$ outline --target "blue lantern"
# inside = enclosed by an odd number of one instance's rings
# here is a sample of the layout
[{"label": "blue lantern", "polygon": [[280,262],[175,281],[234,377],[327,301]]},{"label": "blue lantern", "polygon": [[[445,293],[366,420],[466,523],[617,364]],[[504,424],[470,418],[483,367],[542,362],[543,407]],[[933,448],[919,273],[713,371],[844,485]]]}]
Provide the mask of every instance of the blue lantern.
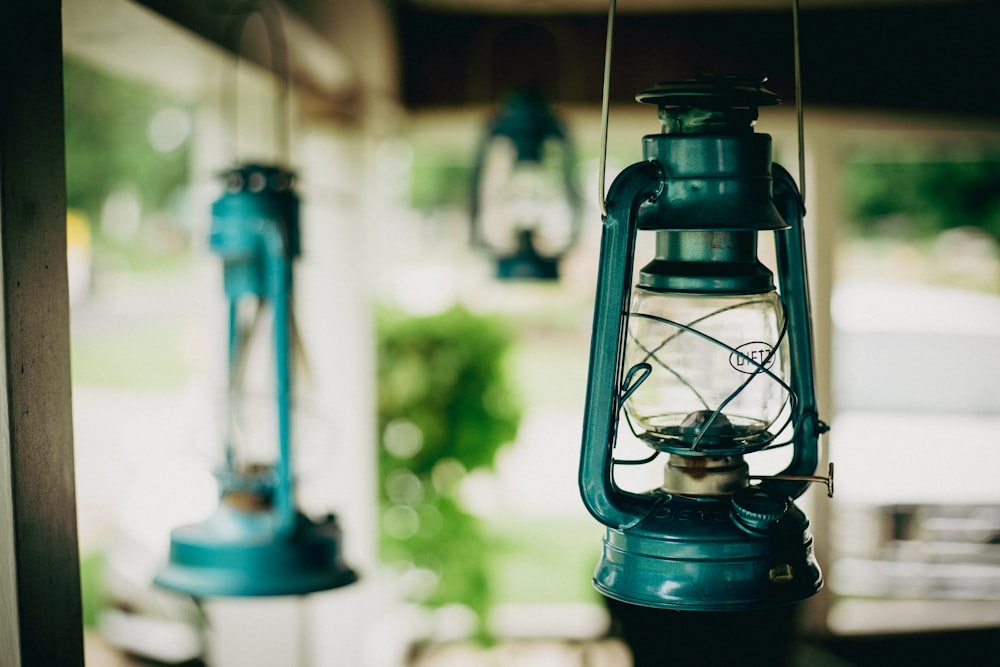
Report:
[{"label": "blue lantern", "polygon": [[[217,474],[221,497],[216,511],[200,524],[179,527],[171,532],[169,563],[154,579],[162,587],[194,596],[246,596],[299,595],[345,586],[358,577],[342,560],[341,531],[333,514],[317,522],[297,511],[294,500],[291,395],[294,328],[292,317],[292,263],[299,253],[298,199],[293,189],[293,175],[279,167],[250,164],[231,169],[224,194],[213,204],[209,246],[223,259],[225,292],[229,303],[229,332],[228,341],[229,399],[224,465]],[[240,399],[245,361],[256,332],[253,324],[265,308],[272,310],[273,411],[276,416],[273,432],[255,434],[274,444],[271,461],[246,453],[235,403]]]},{"label": "blue lantern", "polygon": [[[594,580],[596,588],[607,597],[636,605],[690,611],[746,610],[790,603],[813,595],[823,585],[807,517],[794,502],[811,481],[825,481],[832,495],[832,476],[816,478],[818,436],[827,429],[818,417],[814,392],[811,325],[803,237],[803,204],[791,175],[771,160],[771,137],[752,131],[759,107],[781,102],[759,79],[703,77],[694,80],[663,83],[636,96],[639,101],[657,105],[663,132],[643,138],[644,160],[623,170],[607,195],[596,298],[579,481],[585,506],[607,529]],[[646,492],[625,491],[614,479],[618,461],[615,450],[621,414],[644,445],[667,457],[662,486]],[[783,445],[792,446],[791,461],[782,473],[766,478],[751,474],[746,455]],[[775,288],[774,276],[757,258],[757,232],[772,230],[776,246],[780,294]],[[631,287],[637,233],[655,233],[655,256],[638,271],[638,283]]]}]

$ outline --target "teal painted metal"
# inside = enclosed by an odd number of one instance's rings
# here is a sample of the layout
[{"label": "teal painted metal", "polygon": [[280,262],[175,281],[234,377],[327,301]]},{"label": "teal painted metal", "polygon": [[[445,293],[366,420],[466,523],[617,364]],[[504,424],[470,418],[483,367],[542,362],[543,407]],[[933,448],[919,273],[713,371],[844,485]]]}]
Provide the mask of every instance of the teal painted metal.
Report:
[{"label": "teal painted metal", "polygon": [[341,553],[341,534],[335,517],[331,516],[318,523],[298,514],[291,533],[279,524],[274,512],[246,511],[221,502],[217,510],[202,523],[177,528],[172,532],[169,564],[155,578],[159,586],[196,597],[301,595],[345,586],[357,580],[356,574],[343,563]]},{"label": "teal painted metal", "polygon": [[299,595],[350,584],[358,577],[341,559],[341,534],[334,515],[314,523],[295,508],[292,466],[291,364],[292,350],[292,265],[300,250],[298,204],[291,173],[277,167],[251,164],[238,167],[228,173],[225,193],[213,204],[209,246],[223,259],[225,292],[229,302],[229,349],[230,401],[240,388],[241,366],[248,343],[246,332],[240,330],[238,304],[248,298],[273,309],[273,331],[277,456],[271,464],[247,466],[240,458],[232,433],[226,435],[224,469],[218,472],[221,499],[218,509],[202,523],[172,530],[169,563],[156,577],[157,585],[195,596],[236,596]]},{"label": "teal painted metal", "polygon": [[[665,133],[644,137],[644,161],[626,168],[609,188],[602,239],[578,485],[586,508],[608,529],[593,583],[603,595],[637,605],[692,611],[728,611],[786,604],[806,598],[821,588],[822,575],[814,557],[808,519],[794,503],[809,482],[776,478],[751,487],[748,478],[736,493],[681,495],[662,488],[640,494],[619,488],[614,477],[614,453],[620,412],[625,399],[650,372],[624,371],[624,357],[636,234],[641,229],[657,233],[657,257],[641,270],[640,286],[669,293],[712,295],[753,294],[771,290],[772,277],[756,258],[756,231],[773,229],[779,258],[779,286],[785,307],[791,362],[793,461],[776,477],[812,475],[818,459],[817,438],[824,428],[817,418],[813,386],[812,343],[802,231],[802,206],[793,179],[776,164],[772,175],[769,137],[751,131],[759,105],[778,101],[758,83],[735,79],[704,79],[661,86],[638,97],[659,104]],[[702,452],[669,450],[696,460]]]},{"label": "teal painted metal", "polygon": [[[292,188],[293,175],[277,167],[260,165],[245,165],[228,173],[225,193],[213,204],[209,248],[223,259],[224,288],[229,302],[229,369],[231,394],[239,391],[239,365],[248,342],[240,333],[237,314],[241,300],[251,297],[270,305],[274,313],[272,335],[275,370],[275,407],[277,411],[278,454],[272,479],[274,488],[269,490],[278,520],[278,530],[287,534],[294,527],[295,515],[292,493],[290,385],[292,264],[299,252],[298,200]],[[235,445],[231,433],[227,433],[226,451],[227,469],[221,485],[237,483],[234,477]],[[258,485],[267,479],[255,474],[252,481]]]},{"label": "teal painted metal", "polygon": [[737,496],[685,498],[664,494],[652,498],[648,514],[636,525],[622,529],[608,527],[600,560],[594,576],[595,587],[606,596],[636,605],[694,611],[728,611],[776,606],[805,598],[816,592],[821,575],[813,553],[807,518],[794,504],[768,500],[782,509],[777,517],[768,517],[757,531],[748,531],[742,521],[734,518]]}]

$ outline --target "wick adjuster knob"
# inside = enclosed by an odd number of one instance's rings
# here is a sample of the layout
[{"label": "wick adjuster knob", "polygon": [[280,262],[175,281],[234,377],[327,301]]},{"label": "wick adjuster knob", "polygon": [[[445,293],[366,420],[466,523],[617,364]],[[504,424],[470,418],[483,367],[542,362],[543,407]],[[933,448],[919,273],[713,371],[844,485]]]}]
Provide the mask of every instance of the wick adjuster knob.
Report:
[{"label": "wick adjuster knob", "polygon": [[756,535],[764,534],[785,515],[789,505],[786,498],[777,497],[757,488],[752,487],[739,491],[731,497],[731,517],[737,526],[751,534]]},{"label": "wick adjuster knob", "polygon": [[795,481],[818,482],[825,484],[827,488],[827,496],[832,498],[834,494],[834,463],[830,462],[828,468],[828,476],[806,475],[781,475],[765,476],[751,475],[750,480],[790,480]]}]

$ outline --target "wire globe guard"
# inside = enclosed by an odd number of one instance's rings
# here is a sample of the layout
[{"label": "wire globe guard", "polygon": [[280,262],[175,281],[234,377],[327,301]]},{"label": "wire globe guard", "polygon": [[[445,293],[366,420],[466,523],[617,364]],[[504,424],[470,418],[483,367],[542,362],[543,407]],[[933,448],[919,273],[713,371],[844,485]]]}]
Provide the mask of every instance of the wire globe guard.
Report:
[{"label": "wire globe guard", "polygon": [[[626,168],[609,188],[602,238],[578,484],[586,508],[607,528],[602,554],[594,576],[595,587],[606,596],[636,605],[669,609],[703,611],[747,610],[797,602],[820,590],[823,576],[813,554],[813,542],[806,515],[792,502],[809,484],[800,480],[765,480],[760,486],[747,489],[786,503],[780,516],[761,518],[741,504],[742,495],[681,497],[661,492],[638,494],[619,489],[613,479],[613,454],[620,412],[624,346],[636,232],[640,228],[639,208],[668,192],[667,168],[653,158]],[[818,462],[817,441],[821,428],[817,417],[813,384],[812,345],[802,231],[802,207],[795,184],[785,170],[774,164],[774,204],[788,227],[775,232],[780,288],[788,320],[792,389],[799,397],[794,416],[793,458],[781,475],[812,475]]]}]

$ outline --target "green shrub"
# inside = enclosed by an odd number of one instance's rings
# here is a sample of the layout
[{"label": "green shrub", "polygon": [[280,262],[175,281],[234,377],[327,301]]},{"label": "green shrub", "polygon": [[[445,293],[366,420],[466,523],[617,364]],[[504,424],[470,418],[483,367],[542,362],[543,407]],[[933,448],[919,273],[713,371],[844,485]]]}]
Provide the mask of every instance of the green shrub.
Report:
[{"label": "green shrub", "polygon": [[396,313],[381,312],[378,322],[378,407],[381,531],[380,550],[382,561],[406,571],[409,599],[433,608],[460,602],[482,617],[491,600],[489,569],[491,553],[486,531],[463,505],[459,493],[462,481],[472,470],[492,468],[498,450],[515,438],[522,411],[508,378],[506,360],[513,338],[502,320],[474,314],[460,307],[440,314],[422,317],[406,317]]}]

